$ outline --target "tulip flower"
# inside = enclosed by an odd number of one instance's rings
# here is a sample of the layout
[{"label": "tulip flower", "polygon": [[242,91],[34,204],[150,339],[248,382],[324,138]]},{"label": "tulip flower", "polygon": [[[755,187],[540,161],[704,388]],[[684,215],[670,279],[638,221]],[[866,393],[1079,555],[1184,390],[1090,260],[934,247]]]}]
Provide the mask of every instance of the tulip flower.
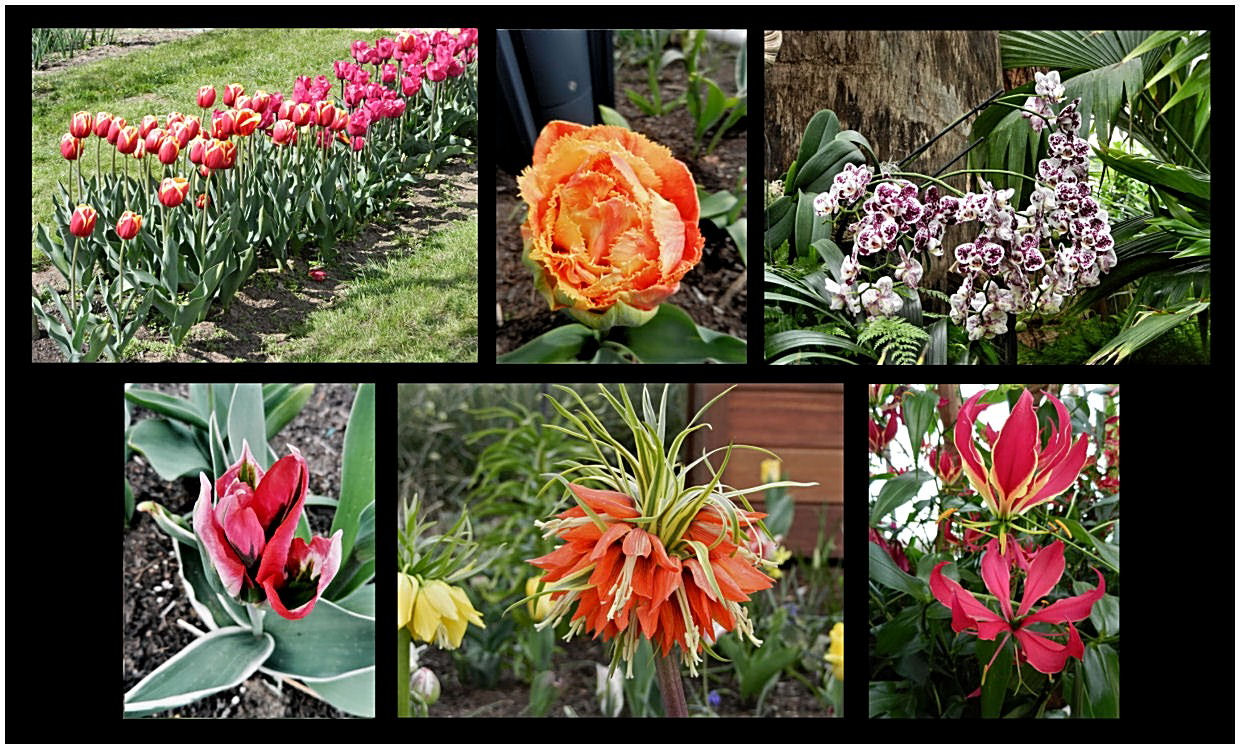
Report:
[{"label": "tulip flower", "polygon": [[236,111],[233,128],[235,133],[241,136],[247,136],[252,135],[259,125],[262,117],[256,112],[248,108],[241,108]]},{"label": "tulip flower", "polygon": [[183,122],[170,123],[168,130],[169,137],[174,139],[180,149],[184,149],[189,143],[192,137],[188,126]]},{"label": "tulip flower", "polygon": [[209,196],[205,193],[200,193],[195,199],[195,207],[200,210],[206,208],[210,202]]},{"label": "tulip flower", "polygon": [[203,165],[212,170],[227,169],[234,166],[237,155],[236,144],[228,140],[214,140],[207,145],[203,154]]},{"label": "tulip flower", "polygon": [[391,58],[395,49],[394,41],[385,37],[377,40],[375,48],[377,57],[383,62]]},{"label": "tulip flower", "polygon": [[80,203],[75,209],[71,217],[69,228],[70,233],[79,238],[86,238],[92,234],[96,224],[98,216],[97,212],[91,207]]},{"label": "tulip flower", "polygon": [[206,146],[209,142],[206,138],[200,137],[195,137],[189,144],[188,158],[193,164],[198,165],[202,164]]},{"label": "tulip flower", "polygon": [[177,140],[170,136],[165,136],[160,140],[157,153],[159,161],[165,165],[171,165],[177,160],[180,150]]},{"label": "tulip flower", "polygon": [[214,112],[212,123],[212,133],[216,139],[223,139],[227,138],[233,134],[235,130],[235,123],[236,113],[233,109]]},{"label": "tulip flower", "polygon": [[244,88],[241,84],[235,83],[225,85],[223,95],[223,104],[228,107],[233,107],[237,96],[244,93]]},{"label": "tulip flower", "polygon": [[406,75],[401,78],[401,91],[404,96],[412,96],[420,90],[421,86],[421,76]]},{"label": "tulip flower", "polygon": [[[145,142],[140,138],[136,138],[134,151],[130,155],[136,160],[141,160],[146,156]],[[134,127],[135,133],[136,131],[136,127]]]},{"label": "tulip flower", "polygon": [[244,95],[238,95],[234,101],[233,108],[238,110],[242,109],[251,108],[251,97]]},{"label": "tulip flower", "polygon": [[99,138],[106,138],[111,128],[113,117],[112,113],[103,112],[99,112],[95,115],[94,126],[94,134]]},{"label": "tulip flower", "polygon": [[334,122],[336,118],[336,109],[332,103],[328,101],[319,101],[316,106],[317,124],[321,127],[330,127]]},{"label": "tulip flower", "polygon": [[88,137],[93,131],[94,119],[90,113],[85,111],[79,111],[72,116],[69,131],[72,136],[79,139]]},{"label": "tulip flower", "polygon": [[158,118],[152,115],[144,115],[138,126],[140,135],[145,139],[151,131],[158,128],[159,126]]},{"label": "tulip flower", "polygon": [[363,40],[356,40],[351,45],[351,55],[358,63],[362,62],[361,58],[364,56],[365,52],[369,47],[368,43]]},{"label": "tulip flower", "polygon": [[326,280],[327,276],[326,272],[324,270],[315,268],[317,269],[311,269],[308,273],[308,277],[317,282],[322,282]]},{"label": "tulip flower", "polygon": [[877,454],[882,452],[895,436],[898,428],[898,424],[897,419],[893,416],[889,416],[885,426],[881,427],[872,417],[869,422],[869,443],[870,451]]},{"label": "tulip flower", "polygon": [[440,683],[434,673],[428,667],[422,666],[411,676],[411,693],[423,704],[429,706],[436,703],[441,693]]},{"label": "tulip flower", "polygon": [[185,117],[184,124],[190,140],[198,137],[201,131],[201,120],[196,116],[190,115]]},{"label": "tulip flower", "polygon": [[165,123],[169,128],[175,123],[185,122],[186,117],[183,113],[177,112],[170,112],[165,119]]},{"label": "tulip flower", "polygon": [[414,51],[416,39],[415,35],[410,32],[401,32],[395,36],[394,43],[397,49],[403,53],[410,53]]},{"label": "tulip flower", "polygon": [[343,80],[349,79],[352,73],[353,64],[342,60],[337,60],[333,62],[333,69],[336,79]]},{"label": "tulip flower", "polygon": [[60,143],[60,152],[65,159],[71,161],[77,160],[81,155],[83,148],[83,141],[79,138],[74,137],[71,133],[65,133],[62,137]]},{"label": "tulip flower", "polygon": [[188,180],[182,177],[169,177],[162,180],[158,190],[158,198],[162,205],[169,208],[177,207],[182,203],[187,195],[190,186]]},{"label": "tulip flower", "polygon": [[277,145],[289,145],[295,143],[297,139],[297,126],[291,121],[286,119],[282,119],[275,122],[272,131],[272,141]]},{"label": "tulip flower", "polygon": [[356,152],[363,150],[366,144],[366,139],[361,136],[354,136],[351,140],[351,146],[353,151]]},{"label": "tulip flower", "polygon": [[142,133],[141,127],[139,127],[139,135],[143,138],[147,152],[157,152],[161,141],[165,135],[165,131],[161,128],[151,128],[146,133]]},{"label": "tulip flower", "polygon": [[272,103],[272,96],[261,89],[250,98],[250,108],[259,113],[265,113]]},{"label": "tulip flower", "polygon": [[436,579],[426,580],[402,572],[398,574],[398,627],[407,627],[414,638],[427,643],[433,642],[442,649],[454,649],[459,648],[469,623],[484,629],[485,625],[480,613],[474,608],[468,594],[461,588]]},{"label": "tulip flower", "polygon": [[[1003,633],[1004,638],[983,671],[983,678],[1009,639],[1016,638],[1016,663],[1028,663],[1041,673],[1054,675],[1063,669],[1069,657],[1083,658],[1084,649],[1074,623],[1089,616],[1093,606],[1105,594],[1105,578],[1096,568],[1098,584],[1095,589],[1080,595],[1061,599],[1031,613],[1031,608],[1054,589],[1065,571],[1064,546],[1061,540],[1035,551],[1030,562],[1019,607],[1013,611],[1010,566],[995,540],[990,540],[981,561],[981,575],[987,590],[997,599],[1000,610],[998,614],[983,604],[957,582],[945,576],[941,570],[949,562],[940,562],[930,574],[930,587],[935,598],[952,612],[953,631],[975,633],[982,640],[993,640]],[[1029,625],[1066,625],[1066,631],[1040,631]]]},{"label": "tulip flower", "polygon": [[387,84],[395,83],[397,76],[397,69],[395,65],[388,63],[384,63],[381,69],[381,79],[382,83]]},{"label": "tulip flower", "polygon": [[302,102],[294,105],[291,111],[289,119],[299,126],[306,126],[311,124],[311,120],[314,113],[310,104]]},{"label": "tulip flower", "polygon": [[313,536],[309,542],[295,536],[307,493],[308,471],[304,459],[295,448],[265,471],[253,459],[247,443],[243,443],[241,458],[213,483],[200,472],[200,495],[194,510],[193,527],[229,596],[254,604],[266,601],[277,614],[292,621],[309,615],[339,569],[342,551],[342,529],[330,537]]},{"label": "tulip flower", "polygon": [[143,223],[143,216],[132,211],[125,211],[118,220],[116,227],[117,235],[123,240],[131,240],[137,235],[141,228]]},{"label": "tulip flower", "polygon": [[122,128],[126,127],[126,122],[124,118],[116,117],[111,120],[106,138],[110,144],[115,145],[120,131]]},{"label": "tulip flower", "polygon": [[216,91],[213,86],[205,85],[199,88],[197,94],[197,103],[200,109],[204,109],[212,107],[216,99]]},{"label": "tulip flower", "polygon": [[371,116],[365,108],[357,110],[350,115],[346,127],[348,134],[352,136],[357,136],[366,134],[371,124]]},{"label": "tulip flower", "polygon": [[[1045,446],[1040,438],[1037,417],[1032,404],[1032,396],[1027,390],[1022,393],[1007,420],[993,441],[988,464],[974,442],[974,427],[978,415],[987,405],[977,403],[988,391],[982,391],[972,396],[960,409],[955,427],[955,444],[962,457],[964,473],[997,519],[1004,523],[1038,505],[1049,501],[1073,485],[1086,460],[1087,438],[1083,434],[1073,443],[1071,419],[1064,405],[1049,392],[1045,394],[1057,413],[1058,427],[1052,428]],[[1001,547],[1005,537],[1002,526],[1000,531]]]}]

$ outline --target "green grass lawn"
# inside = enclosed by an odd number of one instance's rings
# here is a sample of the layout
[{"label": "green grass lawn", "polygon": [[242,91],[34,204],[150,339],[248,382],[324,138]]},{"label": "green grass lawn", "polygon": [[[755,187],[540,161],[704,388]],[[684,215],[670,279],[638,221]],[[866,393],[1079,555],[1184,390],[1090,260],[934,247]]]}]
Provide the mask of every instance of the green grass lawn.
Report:
[{"label": "green grass lawn", "polygon": [[[259,89],[291,95],[295,76],[324,74],[333,81],[332,95],[340,93],[332,72],[332,61],[349,58],[350,43],[359,37],[372,41],[394,32],[382,31],[364,33],[341,29],[221,29],[120,56],[32,78],[32,228],[37,222],[50,223],[52,213],[49,197],[55,194],[57,182],[67,180],[68,164],[59,153],[59,138],[67,132],[71,115],[78,111],[108,111],[135,124],[146,113],[163,117],[172,111],[200,115],[196,102],[197,87],[209,84],[217,88],[216,108],[222,108],[222,86],[228,83],[241,83],[249,94]],[[85,142],[83,174],[88,180],[95,170],[95,139],[93,135]],[[101,152],[102,168],[109,171],[113,149],[104,142]],[[46,267],[48,261],[32,246],[32,268]]]},{"label": "green grass lawn", "polygon": [[403,254],[363,269],[336,307],[314,313],[292,333],[294,338],[270,352],[275,360],[303,362],[327,361],[410,362],[475,362],[478,356],[478,264],[477,219],[455,222],[415,243],[409,236],[397,241]]}]

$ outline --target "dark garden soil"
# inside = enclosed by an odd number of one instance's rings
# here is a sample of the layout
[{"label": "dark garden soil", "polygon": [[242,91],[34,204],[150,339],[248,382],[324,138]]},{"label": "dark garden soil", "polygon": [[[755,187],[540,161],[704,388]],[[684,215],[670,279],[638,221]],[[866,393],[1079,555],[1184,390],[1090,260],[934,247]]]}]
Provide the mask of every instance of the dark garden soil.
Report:
[{"label": "dark garden soil", "polygon": [[171,28],[123,28],[115,30],[115,41],[111,44],[101,45],[75,52],[72,57],[59,55],[46,61],[40,69],[32,69],[32,77],[37,77],[60,70],[96,61],[120,56],[163,43],[182,39],[211,30],[204,28],[181,29]]},{"label": "dark garden soil", "polygon": [[[449,223],[477,215],[477,162],[460,156],[441,164],[439,173],[424,175],[418,185],[405,191],[394,206],[390,217],[381,217],[362,230],[358,237],[338,245],[335,259],[324,267],[328,279],[320,283],[307,278],[311,264],[304,259],[296,260],[293,270],[278,271],[270,267],[258,269],[238,292],[226,313],[215,307],[206,320],[192,328],[179,348],[173,349],[168,345],[142,346],[141,341],[167,344],[167,330],[149,325],[140,330],[126,357],[134,361],[165,362],[258,362],[278,359],[279,344],[289,339],[289,331],[316,310],[331,307],[348,293],[351,281],[367,265],[381,261],[389,254],[408,251],[395,247],[398,235],[413,235],[417,240]],[[64,361],[56,345],[40,329],[32,341],[32,362]],[[66,284],[57,271],[50,269],[32,273],[32,286],[37,289],[49,284],[63,292]],[[149,321],[162,320],[157,313],[152,312]],[[445,195],[452,203],[445,211]]]},{"label": "dark garden soil", "polygon": [[[535,290],[530,269],[522,262],[523,245],[519,228],[525,217],[525,205],[517,193],[516,176],[496,168],[496,354],[506,353],[558,326],[574,321],[564,313],[551,313],[546,302]],[[647,94],[646,69],[620,64],[615,71],[615,108],[626,118],[632,129],[669,148],[675,157],[687,164],[697,184],[711,193],[721,190],[736,191],[747,164],[747,144],[745,119],[729,130],[712,153],[694,157],[693,122],[683,105],[659,117],[644,116],[623,93],[628,87]],[[707,220],[700,224],[706,240],[702,261],[682,279],[680,290],[669,301],[684,309],[698,325],[746,339],[745,265],[730,237]],[[687,86],[685,67],[674,63],[662,72],[661,89],[665,101],[683,94]],[[711,75],[729,88],[736,51],[730,50]]]},{"label": "dark garden soil", "polygon": [[[419,663],[435,672],[441,684],[441,698],[429,710],[430,717],[528,717],[529,685],[511,677],[510,671],[494,688],[463,686],[453,665],[451,652],[429,647],[420,654]],[[557,642],[558,653],[554,659],[554,683],[559,691],[546,717],[602,717],[596,693],[596,665],[607,665],[610,651],[606,646],[586,638]],[[783,678],[771,691],[764,702],[762,717],[828,717],[827,710],[799,682]],[[755,717],[756,707],[727,690],[720,690],[720,704],[712,712],[723,717]],[[699,689],[702,682],[685,678],[684,685],[689,706],[702,701],[689,690]],[[623,716],[630,714],[626,705]]]},{"label": "dark garden soil", "polygon": [[[124,534],[123,577],[123,691],[127,691],[158,666],[192,642],[195,636],[177,622],[181,621],[202,631],[207,628],[192,609],[179,578],[171,542],[146,513],[136,512]],[[356,390],[352,385],[319,384],[297,417],[270,442],[280,455],[287,451],[286,444],[298,447],[307,462],[310,476],[309,493],[337,497],[344,432]],[[158,717],[350,717],[289,683],[258,673],[238,687],[221,692],[185,706],[160,713]],[[136,503],[153,500],[177,515],[191,512],[197,497],[198,477],[166,482],[138,454],[126,464],[126,478],[133,490]],[[308,508],[310,525],[317,534],[325,534],[331,525],[330,509]],[[187,397],[188,384],[135,386]],[[137,406],[132,410],[135,422],[155,415]]]}]

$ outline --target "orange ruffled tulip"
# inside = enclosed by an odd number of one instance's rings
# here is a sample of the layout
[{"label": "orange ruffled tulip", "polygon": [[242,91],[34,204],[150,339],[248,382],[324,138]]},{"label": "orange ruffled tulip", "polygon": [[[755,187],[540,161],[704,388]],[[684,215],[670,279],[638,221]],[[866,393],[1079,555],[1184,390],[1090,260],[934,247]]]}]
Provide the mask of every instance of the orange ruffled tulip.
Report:
[{"label": "orange ruffled tulip", "polygon": [[634,132],[616,126],[587,126],[554,120],[543,129],[535,145],[532,164],[518,178],[521,195],[530,208],[522,228],[525,261],[534,269],[536,286],[554,310],[565,309],[583,323],[597,327],[641,324],[654,316],[657,306],[678,289],[680,279],[700,261],[704,240],[698,228],[699,206],[695,184],[689,170],[665,148]]}]

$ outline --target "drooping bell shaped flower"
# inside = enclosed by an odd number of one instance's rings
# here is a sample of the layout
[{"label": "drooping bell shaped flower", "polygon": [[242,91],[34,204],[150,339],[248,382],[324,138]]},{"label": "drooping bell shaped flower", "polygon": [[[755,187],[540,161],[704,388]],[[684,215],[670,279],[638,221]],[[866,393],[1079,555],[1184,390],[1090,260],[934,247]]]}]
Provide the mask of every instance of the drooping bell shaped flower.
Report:
[{"label": "drooping bell shaped flower", "polygon": [[[1105,580],[1097,568],[1098,587],[1081,595],[1061,599],[1034,612],[1030,610],[1056,587],[1065,570],[1064,545],[1060,540],[1034,551],[1030,557],[1022,595],[1018,608],[1012,608],[1011,564],[1000,550],[998,542],[992,539],[987,545],[981,564],[982,578],[988,591],[997,599],[1000,611],[992,611],[958,583],[943,575],[942,569],[948,562],[940,562],[930,574],[930,587],[935,598],[952,611],[952,626],[955,631],[976,633],[982,640],[993,640],[1001,634],[1005,636],[985,670],[991,666],[1008,639],[1015,637],[1017,663],[1027,662],[1042,674],[1061,672],[1070,656],[1081,659],[1084,653],[1083,645],[1073,623],[1088,617],[1094,604],[1105,594]],[[1066,632],[1052,629],[1056,625],[1066,625]],[[1033,627],[1039,624],[1051,627]]]},{"label": "drooping bell shaped flower", "polygon": [[955,428],[955,445],[961,455],[964,473],[995,516],[1003,522],[1052,499],[1073,485],[1086,461],[1087,439],[1083,434],[1073,443],[1070,417],[1062,403],[1049,392],[1045,394],[1056,410],[1057,422],[1045,444],[1041,441],[1037,416],[1032,405],[1032,395],[1026,390],[1020,396],[1006,422],[991,442],[990,460],[986,461],[974,442],[974,425],[979,414],[987,405],[977,403],[988,391],[982,391],[972,396],[960,409]]},{"label": "drooping bell shaped flower", "polygon": [[212,484],[205,474],[200,474],[201,490],[194,512],[193,527],[229,595],[249,603],[267,601],[280,616],[293,620],[307,616],[339,569],[342,551],[341,530],[330,538],[315,536],[308,542],[295,536],[307,492],[308,472],[304,459],[295,448],[265,472],[254,460],[247,443],[243,443],[242,457]]}]

